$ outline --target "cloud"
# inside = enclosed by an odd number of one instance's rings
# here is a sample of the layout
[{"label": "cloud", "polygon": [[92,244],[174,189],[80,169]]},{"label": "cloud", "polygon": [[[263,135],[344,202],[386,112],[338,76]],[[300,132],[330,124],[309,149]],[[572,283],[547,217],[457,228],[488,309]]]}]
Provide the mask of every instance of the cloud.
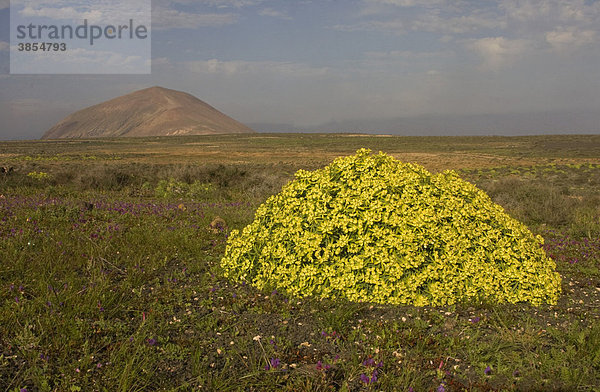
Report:
[{"label": "cloud", "polygon": [[411,25],[411,29],[415,31],[420,31],[435,32],[445,34],[456,34],[475,33],[482,30],[497,29],[505,27],[505,22],[494,15],[484,15],[475,13],[453,17],[443,17],[438,14],[430,13],[417,18]]},{"label": "cloud", "polygon": [[0,51],[8,51],[10,47],[10,45],[9,43],[4,41],[0,41]]},{"label": "cloud", "polygon": [[40,73],[61,74],[69,73],[78,74],[84,69],[86,73],[109,74],[133,74],[144,73],[147,69],[149,72],[149,65],[147,61],[143,56],[111,51],[91,50],[80,48],[72,48],[65,52],[48,52],[40,53],[28,58],[26,62],[22,60],[15,65],[15,73],[39,73],[39,69],[45,71]]},{"label": "cloud", "polygon": [[[92,64],[100,62],[104,63],[107,67],[128,67],[138,65],[141,60],[143,60],[141,56],[134,56],[127,54],[108,51],[89,50],[82,48],[74,48],[69,51],[69,56],[64,56],[58,59],[63,62],[65,59],[67,63],[82,64]],[[39,57],[42,59],[45,57],[41,56]]]},{"label": "cloud", "polygon": [[264,2],[266,0],[172,0],[168,2],[172,4],[201,5],[210,6],[220,8],[240,8],[258,5]]},{"label": "cloud", "polygon": [[505,0],[500,4],[500,8],[504,10],[509,19],[525,22],[534,20],[546,16],[550,13],[550,2],[548,1],[534,3],[534,2],[527,0],[522,1],[510,0]]},{"label": "cloud", "polygon": [[522,22],[525,26],[547,28],[551,26],[562,25],[589,25],[596,24],[600,15],[600,2],[596,1],[576,0],[504,0],[499,4],[499,9],[505,13],[508,18],[514,21]]},{"label": "cloud", "polygon": [[358,14],[364,16],[375,15],[384,16],[388,16],[393,13],[402,12],[409,16],[413,16],[421,12],[434,13],[453,12],[459,10],[465,10],[469,9],[469,3],[463,0],[362,0],[360,3],[361,7]]},{"label": "cloud", "polygon": [[247,76],[261,74],[275,76],[283,76],[292,78],[307,77],[314,77],[328,75],[329,69],[325,67],[320,68],[301,63],[268,61],[244,61],[240,60],[228,61],[222,61],[214,59],[203,61],[195,61],[185,62],[184,65],[188,71],[196,73],[210,74],[227,76],[242,75]]},{"label": "cloud", "polygon": [[156,58],[153,58],[152,60],[152,64],[153,66],[168,67],[172,65],[171,61],[169,58],[165,57],[160,57]]},{"label": "cloud", "polygon": [[552,31],[546,33],[546,41],[555,48],[560,50],[587,45],[597,42],[597,32],[593,30],[578,30],[575,28],[559,28],[559,29]]},{"label": "cloud", "polygon": [[[536,51],[548,46],[562,50],[571,44],[577,48],[592,43],[600,34],[600,0],[500,0],[492,2],[483,2],[439,0],[361,0],[362,8],[357,12],[353,23],[346,22],[332,26],[335,30],[348,32],[363,31],[371,31],[401,35],[423,32],[439,34],[440,42],[446,43],[469,40],[473,42],[472,48],[486,57],[488,66],[500,67],[508,64],[512,53],[520,51],[525,39],[535,44],[528,48]],[[486,39],[495,36],[503,36],[515,42]]]},{"label": "cloud", "polygon": [[[481,33],[481,31],[506,28],[506,21],[490,6],[475,7],[471,4],[460,1],[448,2],[444,0],[429,0],[425,1],[407,0],[363,0],[364,7],[359,14],[356,22],[352,24],[343,24],[334,26],[334,29],[342,31],[376,31],[395,34],[403,34],[411,32],[429,32],[447,35],[454,34]],[[402,8],[411,8],[406,11]]]},{"label": "cloud", "polygon": [[399,17],[386,20],[377,20],[365,21],[349,25],[338,25],[334,26],[334,30],[345,31],[377,31],[398,34],[403,34],[412,31],[419,32],[430,32],[444,34],[457,34],[476,33],[482,30],[486,30],[497,29],[505,27],[505,22],[495,16],[479,15],[465,15],[454,17],[445,17],[438,14],[425,14],[410,18]]},{"label": "cloud", "polygon": [[419,80],[422,88],[426,89],[425,85],[434,77],[439,78],[444,77],[457,61],[458,57],[452,50],[445,49],[440,51],[420,52],[408,50],[394,51],[368,51],[363,53],[363,57],[350,63],[339,73],[345,77],[347,83],[354,83],[349,80],[369,80],[368,90],[375,91],[379,94],[385,91],[392,95],[389,90],[392,85],[396,88],[405,88],[400,86],[414,83],[414,81]]},{"label": "cloud", "polygon": [[403,21],[399,19],[392,19],[394,20],[380,21],[374,20],[370,21],[366,21],[350,24],[340,24],[332,26],[332,29],[335,30],[344,32],[367,31],[376,31],[389,33],[396,34],[402,34],[407,32],[408,28],[407,24]]},{"label": "cloud", "polygon": [[179,11],[174,9],[160,8],[156,7],[153,11],[153,22],[152,27],[158,29],[173,29],[178,28],[189,29],[193,29],[201,27],[215,27],[234,24],[238,21],[239,17],[237,14],[227,13],[209,13],[205,14],[199,13],[194,13]]},{"label": "cloud", "polygon": [[27,6],[19,12],[22,16],[29,17],[44,17],[59,20],[79,20],[86,19],[94,21],[99,20],[102,16],[102,12],[98,10],[92,10],[84,11],[78,10],[73,7],[66,7],[54,8],[50,7],[34,8],[30,6]]},{"label": "cloud", "polygon": [[483,59],[483,65],[485,69],[492,70],[498,70],[510,65],[521,55],[531,48],[531,42],[524,39],[516,39],[512,40],[501,37],[489,37],[485,38],[472,40],[468,43],[468,47],[478,53]]},{"label": "cloud", "polygon": [[392,74],[397,73],[399,69],[405,74],[420,75],[424,74],[435,75],[441,74],[438,70],[432,69],[442,64],[448,64],[456,60],[456,54],[450,50],[446,49],[441,51],[420,52],[408,50],[394,51],[369,51],[364,53],[364,58],[357,62],[356,69],[366,75],[370,73],[383,71]]},{"label": "cloud", "polygon": [[48,18],[56,20],[80,20],[87,19],[90,23],[115,22],[125,18],[133,17],[137,20],[150,20],[150,3],[145,0],[133,0],[125,2],[120,2],[116,0],[105,0],[101,1],[84,3],[70,0],[45,0],[41,1],[27,0],[20,0],[12,6],[19,7],[18,11],[21,16],[28,18]]},{"label": "cloud", "polygon": [[263,0],[201,0],[200,3],[204,3],[215,6],[223,8],[228,7],[232,7],[239,8],[257,5],[263,2]]},{"label": "cloud", "polygon": [[371,4],[390,5],[402,7],[413,7],[417,6],[421,7],[426,6],[424,7],[437,6],[442,5],[446,3],[446,0],[365,0],[366,4]]},{"label": "cloud", "polygon": [[259,12],[259,15],[264,16],[272,17],[287,20],[291,20],[292,18],[285,12],[279,11],[272,8],[265,8]]},{"label": "cloud", "polygon": [[419,52],[408,50],[394,50],[390,51],[369,51],[364,53],[365,57],[369,58],[389,60],[402,59],[427,59],[445,54],[445,52]]}]

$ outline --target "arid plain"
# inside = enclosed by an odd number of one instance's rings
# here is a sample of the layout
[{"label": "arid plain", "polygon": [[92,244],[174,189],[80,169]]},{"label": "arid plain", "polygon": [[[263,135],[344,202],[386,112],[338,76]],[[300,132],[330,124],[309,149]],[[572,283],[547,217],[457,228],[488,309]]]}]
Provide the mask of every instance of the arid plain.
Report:
[{"label": "arid plain", "polygon": [[[0,142],[0,203],[0,389],[11,391],[163,390],[328,391],[392,390],[413,391],[596,390],[600,387],[600,156],[600,135],[501,137],[411,137],[347,134],[242,134],[232,135]],[[545,238],[544,250],[556,263],[562,278],[562,292],[557,305],[540,306],[473,303],[442,307],[393,306],[309,298],[298,299],[279,292],[264,292],[222,278],[219,264],[230,231],[251,223],[256,208],[289,181],[298,169],[313,170],[329,164],[336,157],[354,154],[360,148],[382,151],[402,161],[417,163],[434,172],[451,169],[486,192],[511,215]],[[210,225],[218,215],[226,224],[216,229]]]}]

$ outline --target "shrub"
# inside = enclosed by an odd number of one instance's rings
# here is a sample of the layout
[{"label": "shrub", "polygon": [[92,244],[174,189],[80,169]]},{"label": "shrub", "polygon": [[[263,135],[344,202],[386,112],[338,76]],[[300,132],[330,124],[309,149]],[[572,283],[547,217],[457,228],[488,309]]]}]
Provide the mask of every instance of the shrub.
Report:
[{"label": "shrub", "polygon": [[570,230],[572,234],[579,238],[586,237],[589,239],[594,239],[600,237],[600,207],[583,206],[574,210],[574,218]]},{"label": "shrub", "polygon": [[505,178],[490,184],[483,184],[482,188],[486,189],[491,198],[503,206],[515,217],[532,227],[545,224],[555,228],[565,227],[572,218],[573,210],[577,200],[569,197],[568,189],[561,189],[553,184],[541,183],[514,178]]},{"label": "shrub", "polygon": [[33,178],[37,180],[45,180],[50,178],[50,176],[48,173],[44,172],[40,172],[32,171],[34,172],[29,172],[27,175],[28,177]]},{"label": "shrub", "polygon": [[275,288],[297,296],[308,295],[395,304],[442,305],[475,300],[516,303],[526,301],[538,306],[544,302],[556,304],[560,289],[560,276],[555,271],[555,263],[547,257],[542,248],[543,239],[532,234],[527,227],[509,216],[481,190],[460,178],[453,170],[433,175],[420,166],[401,162],[382,153],[373,156],[369,150],[361,149],[353,156],[338,158],[327,167],[311,172],[299,170],[292,181],[258,208],[253,222],[241,231],[232,230],[221,265],[226,277],[240,281],[247,281],[260,289]]},{"label": "shrub", "polygon": [[206,198],[210,193],[214,191],[214,186],[210,183],[203,183],[195,181],[191,184],[181,182],[172,178],[168,181],[164,180],[160,180],[155,190],[155,196],[164,198],[173,197],[188,197],[198,199]]}]

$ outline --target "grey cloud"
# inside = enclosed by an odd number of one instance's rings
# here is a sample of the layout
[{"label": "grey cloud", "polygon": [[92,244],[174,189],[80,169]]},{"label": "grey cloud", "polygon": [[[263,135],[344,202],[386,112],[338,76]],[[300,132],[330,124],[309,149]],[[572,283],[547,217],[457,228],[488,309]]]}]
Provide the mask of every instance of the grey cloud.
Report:
[{"label": "grey cloud", "polygon": [[153,9],[153,28],[160,29],[174,29],[179,28],[192,29],[200,27],[214,27],[235,24],[239,18],[238,14],[228,13],[197,13],[185,12],[173,9],[161,7],[157,7]]},{"label": "grey cloud", "polygon": [[420,7],[424,6],[428,7],[435,6],[440,6],[448,3],[446,0],[365,0],[365,3],[369,4],[382,5],[389,5],[403,7],[413,7],[420,6]]},{"label": "grey cloud", "polygon": [[203,61],[192,61],[183,63],[184,67],[189,71],[197,73],[220,75],[259,75],[266,78],[282,76],[294,78],[325,76],[328,72],[328,68],[322,67],[313,67],[309,65],[301,63],[268,61],[222,61],[214,59]]},{"label": "grey cloud", "polygon": [[470,40],[466,46],[478,53],[483,59],[483,65],[485,69],[496,71],[511,64],[523,54],[532,48],[532,43],[525,39],[508,39],[504,37],[488,37],[479,39]]},{"label": "grey cloud", "polygon": [[281,11],[271,8],[263,8],[259,13],[259,15],[264,16],[272,17],[287,20],[291,20],[292,18],[285,12]]},{"label": "grey cloud", "polygon": [[39,18],[44,17],[56,20],[79,20],[87,19],[90,23],[113,22],[117,21],[125,15],[135,16],[136,20],[150,20],[151,12],[150,2],[143,0],[132,0],[125,2],[120,2],[116,0],[107,0],[85,4],[72,1],[60,1],[62,0],[51,1],[47,0],[43,1],[22,0],[18,3],[24,7],[19,11],[22,16],[33,18]]},{"label": "grey cloud", "polygon": [[474,13],[469,15],[464,15],[453,17],[443,17],[437,14],[427,14],[422,16],[414,21],[411,26],[411,30],[420,31],[436,32],[444,34],[454,34],[475,33],[482,30],[497,29],[506,28],[506,22],[494,15],[485,15]]},{"label": "grey cloud", "polygon": [[155,3],[165,6],[168,6],[172,4],[200,5],[210,6],[218,8],[240,8],[258,5],[264,2],[266,0],[159,0]]},{"label": "grey cloud", "polygon": [[547,32],[545,36],[547,42],[555,48],[561,50],[565,50],[570,48],[582,46],[595,43],[597,42],[597,38],[598,32],[593,30],[579,30],[575,28],[559,28],[555,30]]}]

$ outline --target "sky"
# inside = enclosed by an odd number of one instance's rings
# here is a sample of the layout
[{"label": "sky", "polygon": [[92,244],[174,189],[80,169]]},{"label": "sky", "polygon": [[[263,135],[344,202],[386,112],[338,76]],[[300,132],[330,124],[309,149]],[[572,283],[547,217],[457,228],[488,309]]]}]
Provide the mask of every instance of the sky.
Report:
[{"label": "sky", "polygon": [[[151,9],[151,74],[45,74],[23,75],[9,74],[10,20],[9,1],[0,0],[0,139],[35,139],[71,112],[143,88],[156,85],[188,92],[258,131],[307,131],[453,135],[468,134],[508,135],[555,133],[600,133],[600,0],[318,0],[154,0]],[[87,10],[71,6],[74,0],[27,0],[30,13],[51,18],[76,20],[102,6],[103,1],[78,1],[88,5]],[[113,55],[114,63],[122,58]]]}]

